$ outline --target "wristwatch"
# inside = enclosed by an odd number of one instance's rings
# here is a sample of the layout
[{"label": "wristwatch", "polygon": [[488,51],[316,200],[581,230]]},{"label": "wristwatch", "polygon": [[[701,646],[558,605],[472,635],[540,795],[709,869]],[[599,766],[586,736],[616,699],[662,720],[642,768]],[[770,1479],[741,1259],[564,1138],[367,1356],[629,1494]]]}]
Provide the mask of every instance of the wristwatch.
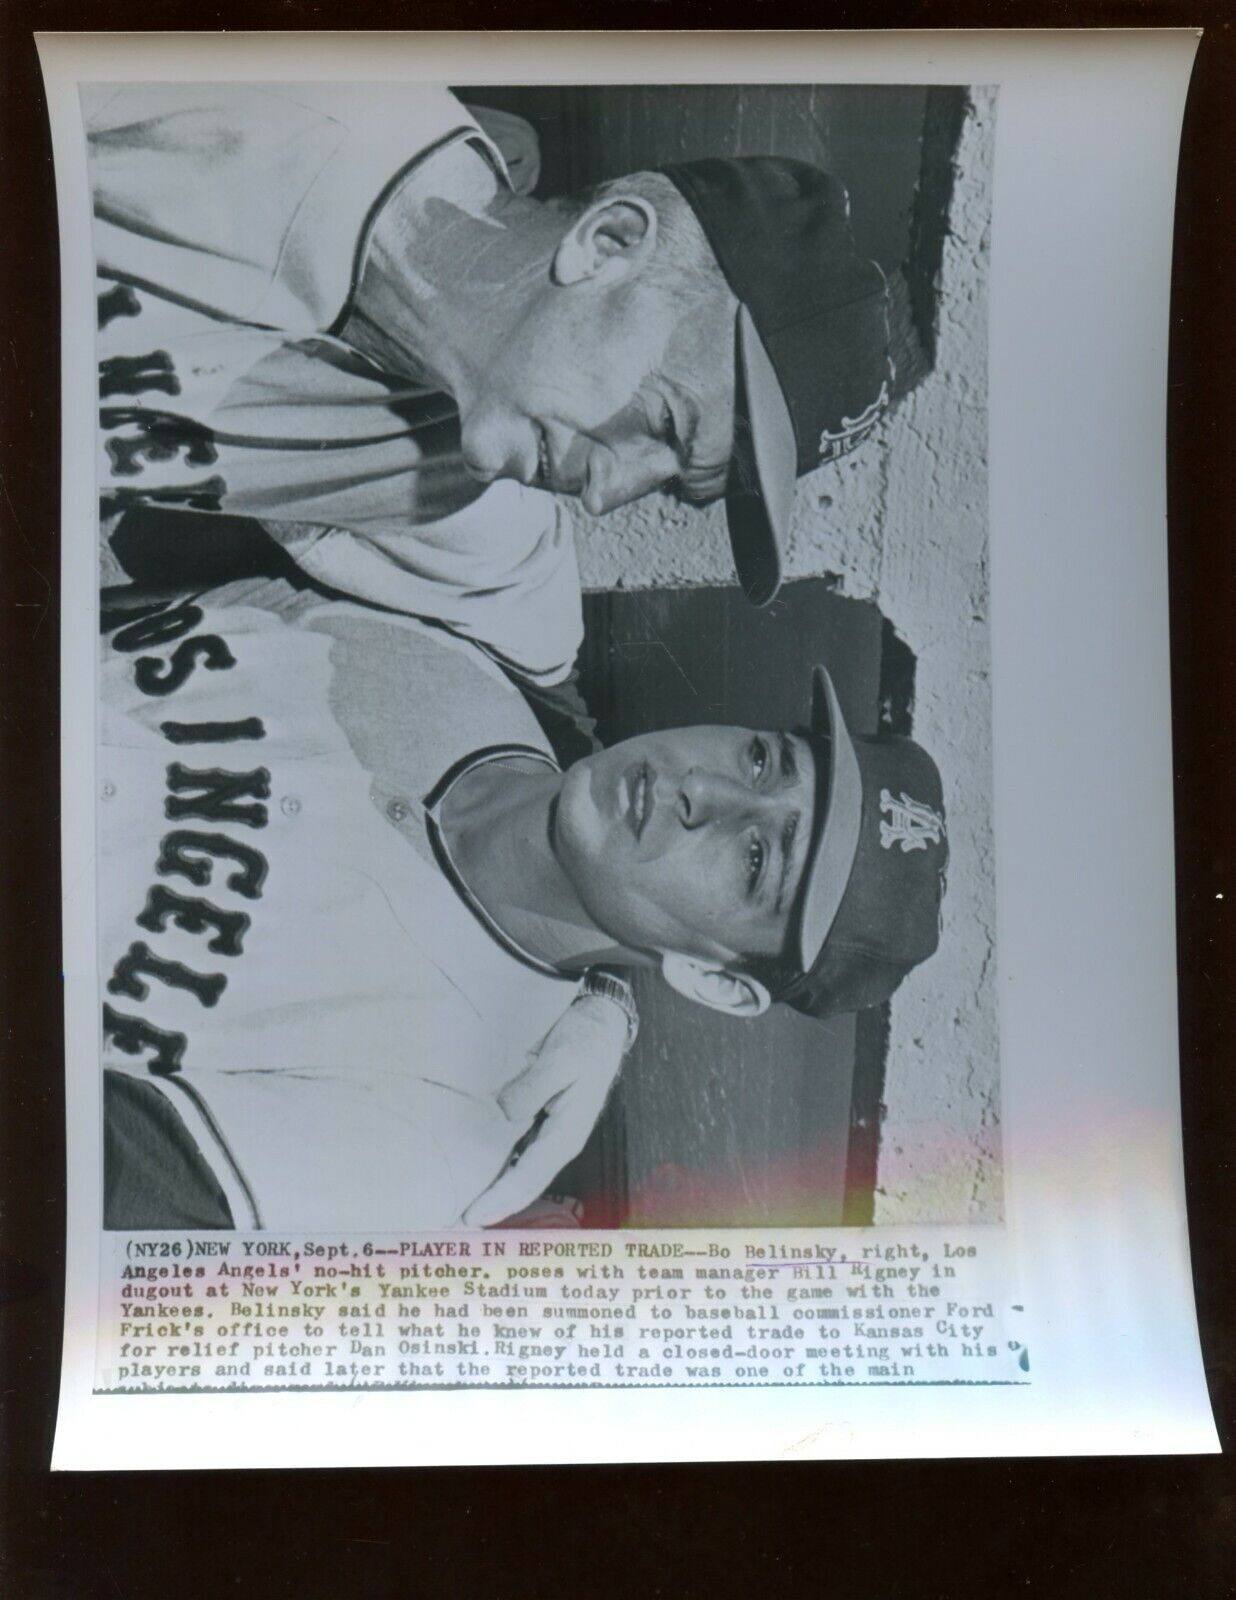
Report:
[{"label": "wristwatch", "polygon": [[619,1007],[625,1016],[627,1027],[627,1035],[623,1054],[628,1053],[636,1040],[639,1030],[639,1016],[631,986],[627,980],[608,969],[596,967],[588,969],[580,989],[583,994],[596,995],[611,1001]]}]

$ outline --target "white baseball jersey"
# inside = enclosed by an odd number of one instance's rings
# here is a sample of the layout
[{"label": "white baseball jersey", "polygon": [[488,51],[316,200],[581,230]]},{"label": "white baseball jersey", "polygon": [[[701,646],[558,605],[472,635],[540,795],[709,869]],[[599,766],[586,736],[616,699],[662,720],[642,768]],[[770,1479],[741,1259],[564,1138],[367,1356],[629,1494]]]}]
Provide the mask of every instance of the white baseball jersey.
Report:
[{"label": "white baseball jersey", "polygon": [[361,274],[376,217],[411,177],[433,189],[434,155],[465,141],[502,176],[502,155],[449,91],[421,85],[88,85],[81,91],[89,143],[99,297],[100,479],[104,520],[139,502],[257,517],[311,576],[344,593],[445,623],[536,682],[553,685],[568,675],[583,633],[579,586],[570,521],[552,496],[506,479],[482,491],[461,472],[452,403],[412,373],[384,371],[336,337]]},{"label": "white baseball jersey", "polygon": [[[422,801],[454,762],[486,747],[515,745],[552,765],[543,737],[518,691],[476,648],[411,620],[307,593],[276,580],[232,585],[129,623],[103,642],[98,843],[104,1064],[149,1078],[175,1106],[223,1187],[238,1227],[396,1229],[450,1227],[494,1180],[540,1109],[526,1091],[499,1101],[574,1001],[577,983],[530,969],[495,941],[436,862]],[[615,1027],[601,1030],[573,1070],[601,1086],[597,1110],[620,1062],[625,1023],[615,1010]]]}]

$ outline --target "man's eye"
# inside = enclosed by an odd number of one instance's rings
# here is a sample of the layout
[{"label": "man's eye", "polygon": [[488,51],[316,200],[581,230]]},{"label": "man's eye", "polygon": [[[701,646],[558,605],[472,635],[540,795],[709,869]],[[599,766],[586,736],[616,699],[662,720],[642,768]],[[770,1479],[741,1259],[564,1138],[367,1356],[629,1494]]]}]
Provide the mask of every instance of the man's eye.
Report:
[{"label": "man's eye", "polygon": [[762,780],[768,770],[770,763],[770,757],[768,747],[762,739],[754,739],[751,746],[751,761],[753,777],[757,783]]},{"label": "man's eye", "polygon": [[748,893],[752,892],[758,884],[765,860],[765,850],[761,841],[757,838],[753,838],[748,845],[746,855],[746,876]]}]

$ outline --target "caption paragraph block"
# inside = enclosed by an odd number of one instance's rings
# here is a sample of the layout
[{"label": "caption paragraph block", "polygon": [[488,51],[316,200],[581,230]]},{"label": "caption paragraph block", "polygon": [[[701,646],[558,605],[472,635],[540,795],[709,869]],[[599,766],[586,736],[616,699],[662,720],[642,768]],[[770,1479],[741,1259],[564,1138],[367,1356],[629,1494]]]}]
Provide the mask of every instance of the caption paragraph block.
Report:
[{"label": "caption paragraph block", "polygon": [[104,1234],[96,1389],[101,1392],[732,1385],[1023,1384],[1030,1380],[1023,1307],[1006,1303],[1003,1231],[965,1228],[811,1232],[546,1235],[503,1233],[372,1239],[193,1234]]}]

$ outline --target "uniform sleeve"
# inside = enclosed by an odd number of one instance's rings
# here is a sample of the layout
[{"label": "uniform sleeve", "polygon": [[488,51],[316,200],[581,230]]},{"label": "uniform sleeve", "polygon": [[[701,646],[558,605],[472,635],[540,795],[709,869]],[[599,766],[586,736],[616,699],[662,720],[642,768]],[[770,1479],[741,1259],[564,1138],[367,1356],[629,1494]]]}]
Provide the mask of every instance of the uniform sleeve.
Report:
[{"label": "uniform sleeve", "polygon": [[329,329],[344,311],[359,264],[360,250],[379,204],[401,173],[438,145],[463,135],[482,141],[501,171],[501,158],[454,96],[444,89],[387,85],[86,85],[82,92],[94,202],[96,261],[101,274],[130,281],[217,316],[301,335]]},{"label": "uniform sleeve", "polygon": [[[479,646],[523,686],[550,687],[569,679],[583,636],[582,602],[571,521],[552,496],[502,479],[461,512],[435,523],[400,530],[288,528],[279,542],[303,572],[333,591],[441,625]],[[267,522],[268,531],[279,536],[281,530]]]},{"label": "uniform sleeve", "polygon": [[432,538],[427,530],[412,528],[383,536],[345,529],[270,522],[152,506],[129,509],[103,539],[105,605],[123,606],[149,597],[186,595],[242,578],[307,576],[324,590],[437,624],[483,648],[524,692],[564,765],[596,749],[594,725],[571,679],[583,632],[582,607],[572,528],[551,497],[520,490],[518,485],[494,485],[477,503],[469,528],[462,519]]}]

